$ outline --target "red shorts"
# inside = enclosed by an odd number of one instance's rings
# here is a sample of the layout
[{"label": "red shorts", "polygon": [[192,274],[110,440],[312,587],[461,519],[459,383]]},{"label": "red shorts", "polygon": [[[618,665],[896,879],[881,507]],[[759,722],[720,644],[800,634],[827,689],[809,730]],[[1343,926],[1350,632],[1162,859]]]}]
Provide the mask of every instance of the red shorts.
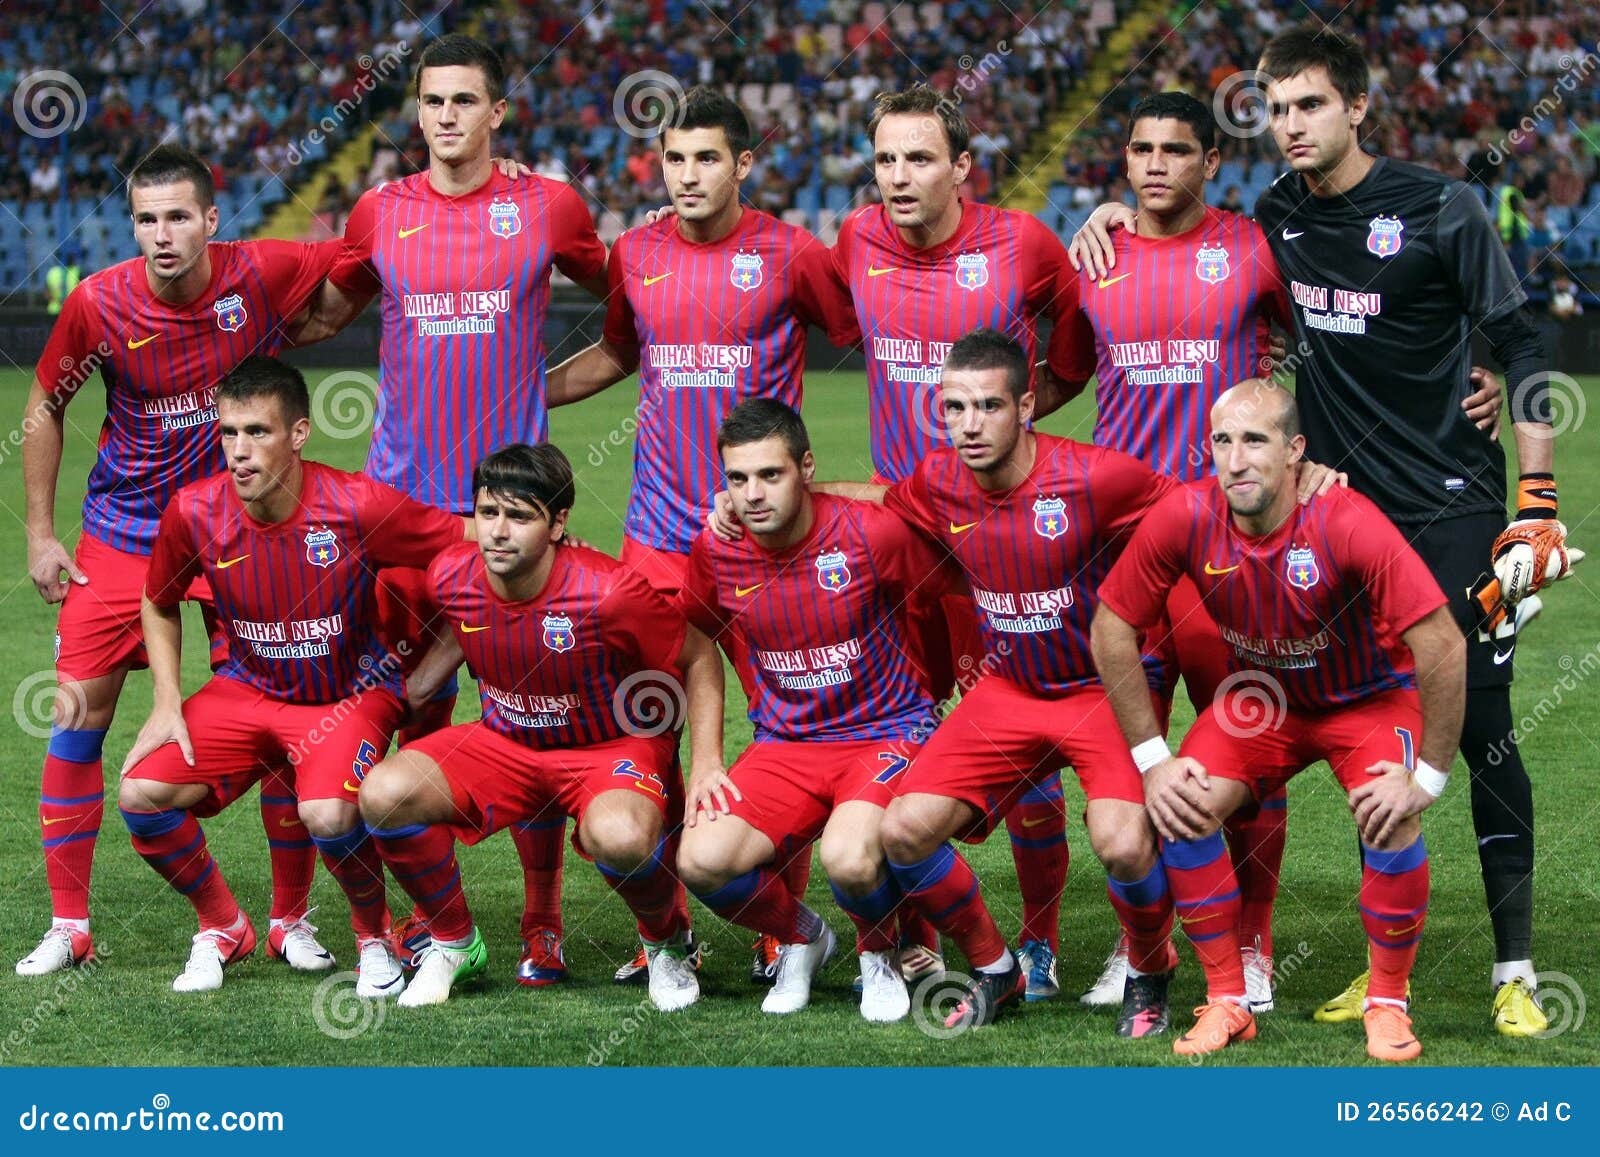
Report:
[{"label": "red shorts", "polygon": [[1142,781],[1104,692],[1098,685],[1051,698],[1037,696],[995,675],[986,675],[973,686],[936,730],[906,774],[899,779],[896,795],[923,793],[963,800],[978,810],[982,817],[963,838],[980,842],[1030,787],[1046,782],[1063,765],[1071,765],[1089,800],[1114,799],[1144,804]]},{"label": "red shorts", "polygon": [[1188,696],[1198,714],[1211,704],[1218,688],[1231,673],[1229,649],[1204,605],[1197,587],[1187,575],[1182,575],[1169,593],[1163,620],[1149,630],[1147,637],[1171,680],[1165,690],[1170,699],[1178,673],[1182,675]]},{"label": "red shorts", "polygon": [[377,571],[376,600],[378,631],[386,646],[401,658],[401,671],[408,676],[415,670],[432,644],[434,636],[444,629],[442,608],[434,598],[428,583],[426,570],[417,568],[387,568]]},{"label": "red shorts", "polygon": [[129,773],[131,777],[177,784],[199,783],[211,786],[211,796],[193,811],[202,817],[217,814],[268,773],[286,766],[293,767],[296,796],[301,800],[338,799],[355,804],[361,780],[388,750],[391,736],[403,713],[401,702],[387,690],[369,690],[329,704],[296,704],[273,699],[234,679],[215,677],[183,703],[183,714],[195,752],[195,766],[188,766],[177,744],[167,744],[144,759]]},{"label": "red shorts", "polygon": [[[619,790],[641,793],[667,818],[667,796],[674,782],[677,737],[674,732],[655,738],[625,737],[585,747],[541,750],[525,746],[477,722],[442,728],[407,745],[406,750],[422,754],[438,764],[450,786],[455,804],[464,819],[454,825],[456,837],[470,845],[513,823],[565,814],[578,820],[579,826],[590,802],[603,792]],[[573,846],[582,854],[577,830],[573,830]]]},{"label": "red shorts", "polygon": [[863,741],[807,742],[769,741],[754,743],[743,751],[728,772],[744,799],[731,801],[730,814],[742,819],[768,837],[780,852],[780,862],[787,862],[787,852],[803,849],[818,838],[833,810],[844,802],[860,801],[886,808],[895,796],[897,783],[922,747],[907,740],[867,740]]},{"label": "red shorts", "polygon": [[1280,709],[1262,701],[1261,684],[1247,684],[1227,693],[1198,717],[1182,743],[1179,754],[1197,759],[1211,775],[1247,783],[1258,800],[1274,793],[1299,771],[1326,759],[1346,792],[1372,780],[1366,769],[1382,759],[1414,766],[1415,751],[1422,734],[1420,700],[1415,689],[1391,690],[1350,705],[1319,711]]},{"label": "red shorts", "polygon": [[[674,604],[680,595],[686,580],[689,555],[648,546],[624,535],[620,557],[620,561],[645,580],[647,584]],[[747,699],[753,698],[756,690],[755,674],[745,637],[736,625],[730,627],[718,640],[739,678]]]},{"label": "red shorts", "polygon": [[[126,668],[147,667],[141,620],[141,602],[151,557],[123,551],[83,532],[75,549],[75,562],[91,581],[86,585],[71,583],[59,613],[56,641],[56,672],[62,681],[86,681]],[[210,662],[214,670],[227,659],[227,642],[217,622],[208,582],[201,576],[190,587],[185,597],[200,603],[211,647]]]}]

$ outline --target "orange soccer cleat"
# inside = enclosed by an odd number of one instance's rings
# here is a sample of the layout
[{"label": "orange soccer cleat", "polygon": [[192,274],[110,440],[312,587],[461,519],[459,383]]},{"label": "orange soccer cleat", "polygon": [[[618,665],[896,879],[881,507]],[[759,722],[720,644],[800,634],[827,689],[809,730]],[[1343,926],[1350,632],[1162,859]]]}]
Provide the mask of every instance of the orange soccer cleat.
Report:
[{"label": "orange soccer cleat", "polygon": [[1415,1059],[1421,1055],[1422,1047],[1413,1030],[1411,1020],[1404,1010],[1391,1004],[1375,1003],[1362,1015],[1367,1037],[1367,1053],[1373,1058],[1386,1061],[1405,1061]]},{"label": "orange soccer cleat", "polygon": [[1219,1051],[1232,1043],[1254,1039],[1257,1030],[1255,1020],[1248,1009],[1231,1000],[1224,999],[1210,1002],[1195,1009],[1196,1024],[1174,1042],[1173,1051],[1177,1055],[1197,1056]]}]

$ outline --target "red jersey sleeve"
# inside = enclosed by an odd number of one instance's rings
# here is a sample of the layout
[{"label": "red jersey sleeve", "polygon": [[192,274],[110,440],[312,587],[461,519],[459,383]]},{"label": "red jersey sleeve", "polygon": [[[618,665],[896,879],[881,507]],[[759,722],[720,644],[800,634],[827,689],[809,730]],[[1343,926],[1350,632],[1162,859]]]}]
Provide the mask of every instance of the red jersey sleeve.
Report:
[{"label": "red jersey sleeve", "polygon": [[572,186],[551,182],[556,187],[548,206],[548,228],[554,251],[554,263],[566,276],[577,282],[589,280],[605,271],[607,260],[606,248],[598,237],[590,210]]},{"label": "red jersey sleeve", "polygon": [[614,583],[599,605],[602,640],[606,646],[632,658],[640,669],[667,672],[675,669],[682,650],[688,627],[687,619],[642,579],[631,573],[619,569],[615,572]]},{"label": "red jersey sleeve", "polygon": [[363,547],[375,567],[428,567],[442,552],[464,541],[462,517],[421,503],[382,483],[357,475],[354,486]]},{"label": "red jersey sleeve", "polygon": [[343,238],[314,243],[264,240],[247,242],[261,270],[273,311],[281,318],[291,318],[300,312],[315,289],[329,275],[344,250]]},{"label": "red jersey sleeve", "polygon": [[894,510],[866,503],[860,503],[873,566],[882,584],[907,596],[941,594],[950,584],[945,565],[948,553],[910,525]]},{"label": "red jersey sleeve", "polygon": [[1390,520],[1372,502],[1354,491],[1334,490],[1323,499],[1335,504],[1329,520],[1336,525],[1342,565],[1360,581],[1370,608],[1399,636],[1448,601],[1429,569]]},{"label": "red jersey sleeve", "polygon": [[377,225],[376,200],[380,186],[361,195],[349,215],[334,264],[328,275],[328,280],[339,289],[355,295],[373,296],[381,291],[382,283],[372,263],[373,239]]},{"label": "red jersey sleeve", "polygon": [[846,349],[859,345],[862,337],[847,282],[840,273],[833,254],[812,235],[801,230],[789,274],[793,292],[793,310],[800,319],[825,331],[833,345]]},{"label": "red jersey sleeve", "polygon": [[1182,487],[1170,492],[1142,517],[1139,527],[1099,588],[1098,598],[1127,623],[1141,629],[1149,628],[1160,620],[1165,611],[1168,593],[1184,571],[1194,515],[1190,491]]},{"label": "red jersey sleeve", "polygon": [[711,554],[708,530],[703,530],[691,546],[684,582],[677,600],[677,608],[691,624],[709,637],[715,639],[722,633],[730,617],[719,601]]},{"label": "red jersey sleeve", "polygon": [[93,291],[87,281],[76,287],[67,297],[52,329],[35,370],[36,378],[45,392],[55,395],[66,389],[69,396],[86,380],[86,367],[90,367],[89,356],[95,351],[94,328],[95,305],[89,298]]},{"label": "red jersey sleeve", "polygon": [[181,494],[163,512],[146,579],[145,593],[157,606],[169,608],[180,603],[194,579],[202,573],[201,557],[194,544],[194,538],[186,511],[187,504]]},{"label": "red jersey sleeve", "polygon": [[1098,521],[1104,527],[1107,540],[1125,540],[1152,507],[1171,492],[1184,486],[1177,478],[1156,472],[1140,460],[1119,451],[1099,449],[1100,460],[1094,464],[1090,494]]},{"label": "red jersey sleeve", "polygon": [[625,235],[614,245],[607,267],[608,295],[602,335],[606,343],[636,364],[640,355],[636,315],[626,292],[627,267],[632,246]]},{"label": "red jersey sleeve", "polygon": [[1023,249],[1027,262],[1025,297],[1026,308],[1033,314],[1049,319],[1053,326],[1044,357],[1052,372],[1064,381],[1082,382],[1093,376],[1095,369],[1095,348],[1093,331],[1080,309],[1078,275],[1071,265],[1064,245],[1056,234],[1034,216],[1023,215]]},{"label": "red jersey sleeve", "polygon": [[927,483],[928,460],[924,459],[908,477],[890,486],[884,494],[883,503],[887,509],[926,534],[937,538],[940,522],[929,493]]},{"label": "red jersey sleeve", "polygon": [[1266,235],[1257,223],[1252,230],[1255,247],[1255,258],[1260,274],[1259,310],[1262,315],[1286,331],[1293,332],[1293,326],[1290,299]]}]

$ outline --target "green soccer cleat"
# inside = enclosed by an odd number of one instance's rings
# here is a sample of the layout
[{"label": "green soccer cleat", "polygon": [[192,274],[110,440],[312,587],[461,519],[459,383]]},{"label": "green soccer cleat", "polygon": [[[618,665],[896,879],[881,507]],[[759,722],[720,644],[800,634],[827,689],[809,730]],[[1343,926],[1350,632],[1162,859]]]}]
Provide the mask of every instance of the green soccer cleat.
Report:
[{"label": "green soccer cleat", "polygon": [[403,1007],[417,1007],[445,1003],[455,983],[481,976],[486,970],[488,961],[487,948],[479,930],[474,926],[471,940],[465,945],[453,947],[432,939],[420,957],[414,977],[396,1003]]}]

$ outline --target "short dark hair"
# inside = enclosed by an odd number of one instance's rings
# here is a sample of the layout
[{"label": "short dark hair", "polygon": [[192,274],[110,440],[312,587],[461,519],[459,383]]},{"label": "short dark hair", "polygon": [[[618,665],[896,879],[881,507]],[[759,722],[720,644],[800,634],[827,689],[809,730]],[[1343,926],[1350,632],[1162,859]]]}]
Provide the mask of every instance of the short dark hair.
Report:
[{"label": "short dark hair", "polygon": [[474,503],[478,494],[486,490],[489,494],[540,506],[553,520],[560,512],[571,510],[575,501],[575,485],[573,469],[566,455],[553,443],[545,442],[536,445],[512,444],[495,451],[478,463],[473,474]]},{"label": "short dark hair", "polygon": [[720,128],[724,131],[732,156],[736,161],[740,153],[753,149],[753,135],[748,117],[740,105],[721,91],[709,86],[695,86],[675,102],[665,102],[661,115],[659,133],[663,147],[668,130],[688,130],[704,128]]},{"label": "short dark hair", "polygon": [[884,118],[891,115],[934,115],[940,122],[949,147],[952,162],[968,149],[971,137],[971,127],[958,102],[951,97],[925,84],[918,84],[899,92],[882,92],[876,96],[868,126],[868,135],[875,149],[876,132]]},{"label": "short dark hair", "polygon": [[310,417],[309,390],[299,369],[277,358],[263,355],[249,355],[224,376],[218,387],[216,397],[218,402],[246,402],[261,398],[275,399],[289,425]]},{"label": "short dark hair", "polygon": [[1019,398],[1028,391],[1031,381],[1031,367],[1027,352],[1021,342],[1000,330],[984,327],[972,331],[958,339],[950,348],[943,364],[943,370],[982,371],[998,369],[1006,371],[1007,385],[1014,399]]},{"label": "short dark hair", "polygon": [[1281,80],[1298,75],[1312,68],[1321,67],[1327,71],[1331,82],[1348,107],[1371,88],[1369,68],[1361,44],[1352,37],[1330,26],[1308,21],[1283,30],[1269,40],[1260,60],[1260,71],[1272,79]]},{"label": "short dark hair", "polygon": [[729,448],[763,441],[772,437],[779,437],[797,465],[810,449],[809,434],[799,413],[781,401],[765,397],[750,397],[741,402],[731,410],[719,427],[717,441],[719,454]]},{"label": "short dark hair", "polygon": [[133,188],[191,182],[203,211],[214,204],[214,185],[212,172],[208,164],[195,152],[176,144],[162,144],[153,149],[137,162],[127,177],[127,188],[130,212],[132,208],[132,192]]},{"label": "short dark hair", "polygon": [[1128,122],[1128,139],[1133,140],[1136,123],[1142,119],[1175,119],[1190,125],[1203,151],[1207,152],[1216,147],[1216,123],[1211,109],[1188,93],[1168,91],[1146,96],[1135,105]]},{"label": "short dark hair", "polygon": [[483,74],[490,102],[499,102],[505,96],[505,72],[501,56],[489,45],[471,36],[456,33],[442,36],[428,43],[421,53],[413,79],[413,94],[420,96],[421,73],[427,68],[459,66],[479,68]]}]

